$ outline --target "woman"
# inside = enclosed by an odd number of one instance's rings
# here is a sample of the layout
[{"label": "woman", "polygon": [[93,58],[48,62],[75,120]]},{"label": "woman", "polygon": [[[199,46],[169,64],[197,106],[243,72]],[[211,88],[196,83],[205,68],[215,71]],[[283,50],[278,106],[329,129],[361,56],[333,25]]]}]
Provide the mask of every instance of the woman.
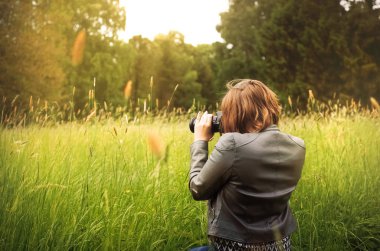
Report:
[{"label": "woman", "polygon": [[191,164],[189,186],[192,195],[195,200],[208,200],[208,235],[212,250],[290,250],[290,235],[296,228],[297,224],[291,212],[289,205],[289,199],[300,178],[305,156],[305,147],[303,139],[281,132],[277,126],[281,109],[276,94],[258,80],[245,80],[234,80],[227,84],[229,89],[222,101],[221,108],[222,114],[221,125],[222,135],[208,159],[208,141],[212,140],[211,125],[212,115],[205,112],[202,117],[199,112],[195,123],[194,140],[191,146]]}]

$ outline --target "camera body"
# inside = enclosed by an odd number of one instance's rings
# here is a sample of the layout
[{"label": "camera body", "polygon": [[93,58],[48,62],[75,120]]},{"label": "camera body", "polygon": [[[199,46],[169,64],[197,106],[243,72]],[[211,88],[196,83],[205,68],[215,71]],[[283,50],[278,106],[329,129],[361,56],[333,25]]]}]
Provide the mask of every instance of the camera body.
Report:
[{"label": "camera body", "polygon": [[[220,111],[216,112],[216,116],[212,116],[212,124],[211,129],[212,133],[221,132],[222,132],[221,123],[222,113],[223,112]],[[189,127],[191,132],[194,133],[194,129],[195,123],[196,118],[192,118],[189,123]]]}]

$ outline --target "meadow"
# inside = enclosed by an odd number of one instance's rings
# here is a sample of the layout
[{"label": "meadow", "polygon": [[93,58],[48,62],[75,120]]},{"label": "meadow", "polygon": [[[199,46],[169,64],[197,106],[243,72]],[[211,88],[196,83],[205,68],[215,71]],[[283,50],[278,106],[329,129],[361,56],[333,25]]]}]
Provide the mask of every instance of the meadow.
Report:
[{"label": "meadow", "polygon": [[[191,247],[207,243],[206,203],[193,201],[188,190],[189,150],[193,135],[188,128],[188,117],[177,116],[170,119],[161,119],[130,122],[120,119],[81,122],[77,121],[47,126],[35,124],[10,128],[2,127],[0,132],[0,250],[186,250]],[[378,112],[332,113],[326,115],[316,112],[296,116],[284,115],[279,124],[280,130],[305,139],[307,151],[302,177],[290,203],[298,222],[298,229],[292,236],[293,250],[380,250],[380,123]],[[216,134],[214,139],[209,145],[210,152],[220,136]]]}]

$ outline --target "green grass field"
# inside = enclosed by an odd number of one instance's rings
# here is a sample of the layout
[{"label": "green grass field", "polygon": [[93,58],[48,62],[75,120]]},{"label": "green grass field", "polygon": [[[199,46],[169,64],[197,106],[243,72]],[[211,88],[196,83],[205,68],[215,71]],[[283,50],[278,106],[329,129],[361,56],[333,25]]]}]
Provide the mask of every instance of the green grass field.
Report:
[{"label": "green grass field", "polygon": [[[26,128],[0,129],[0,250],[186,250],[191,247],[207,243],[206,230],[206,203],[193,201],[188,190],[189,150],[193,135],[189,132],[187,121],[166,123],[162,122],[128,125],[119,122],[89,123],[72,123],[49,127],[30,126]],[[320,118],[309,116],[301,116],[293,119],[285,118],[280,123],[281,130],[304,139],[307,147],[306,161],[302,178],[290,202],[299,225],[298,230],[292,236],[293,250],[380,250],[380,122],[378,118],[357,115],[356,116]],[[166,150],[166,155],[153,155],[147,140],[149,133],[155,135]],[[211,151],[219,136],[209,145]]]}]

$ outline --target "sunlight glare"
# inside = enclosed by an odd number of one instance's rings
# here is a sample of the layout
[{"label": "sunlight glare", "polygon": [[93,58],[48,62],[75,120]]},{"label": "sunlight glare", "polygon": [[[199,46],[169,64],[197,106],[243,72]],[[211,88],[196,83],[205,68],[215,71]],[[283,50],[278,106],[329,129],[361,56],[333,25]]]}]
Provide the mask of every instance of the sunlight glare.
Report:
[{"label": "sunlight glare", "polygon": [[126,24],[125,31],[120,35],[125,41],[136,35],[141,35],[152,40],[159,34],[166,34],[170,31],[174,30],[182,33],[185,37],[185,42],[193,44],[211,43],[217,41],[223,41],[216,29],[216,25],[220,23],[220,13],[228,10],[229,0],[138,0],[121,0],[120,4],[126,8]]}]

